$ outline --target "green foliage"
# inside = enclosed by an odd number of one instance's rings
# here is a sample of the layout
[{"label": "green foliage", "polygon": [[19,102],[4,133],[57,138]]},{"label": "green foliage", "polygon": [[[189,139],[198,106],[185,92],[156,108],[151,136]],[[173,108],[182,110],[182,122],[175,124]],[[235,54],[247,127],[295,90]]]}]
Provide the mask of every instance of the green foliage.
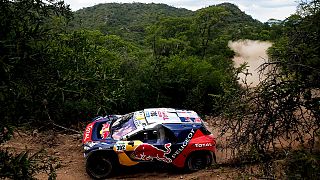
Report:
[{"label": "green foliage", "polygon": [[13,128],[11,126],[7,126],[9,125],[5,122],[3,122],[0,126],[0,144],[1,144],[7,141],[11,138],[13,132],[12,131]]},{"label": "green foliage", "polygon": [[[194,12],[184,9],[179,9],[163,4],[150,4],[134,3],[130,4],[126,3],[121,4],[111,3],[107,3],[105,4],[99,4],[92,7],[86,8],[79,10],[74,13],[74,18],[69,25],[70,29],[90,29],[99,30],[105,34],[113,34],[118,35],[126,40],[137,42],[141,45],[143,45],[149,26],[161,23],[167,27],[178,30],[181,28],[182,34],[186,33],[185,29],[192,23],[180,25],[179,21],[183,21],[183,19],[195,19],[202,11],[203,16],[208,16],[214,15],[209,13],[210,9],[225,9],[229,16],[215,16],[218,18],[225,19],[220,23],[225,25],[227,27],[222,29],[217,27],[214,29],[221,31],[225,35],[229,36],[232,40],[243,39],[254,39],[265,40],[270,39],[270,34],[267,32],[261,33],[263,29],[267,29],[270,27],[264,25],[243,12],[235,5],[228,3],[224,3],[199,10]],[[170,36],[171,32],[163,31],[163,35]],[[176,19],[176,21],[172,21],[168,23],[165,19]],[[218,35],[214,30],[210,33]],[[192,33],[193,29],[187,33]],[[204,17],[203,21],[207,21]],[[209,20],[205,23],[209,24]],[[178,22],[178,24],[174,24],[174,22]]]},{"label": "green foliage", "polygon": [[[266,164],[271,162],[280,156],[285,156],[289,154],[286,160],[286,171],[288,179],[318,179],[319,173],[319,153],[317,148],[319,139],[318,132],[320,125],[320,108],[319,80],[320,62],[318,50],[319,48],[319,1],[316,0],[302,6],[308,6],[306,15],[294,15],[279,24],[275,24],[275,31],[279,31],[281,35],[269,50],[270,60],[261,66],[260,70],[264,78],[256,87],[240,86],[225,84],[223,95],[216,95],[218,102],[217,109],[221,111],[221,116],[222,120],[219,124],[221,128],[221,135],[226,135],[229,141],[227,147],[232,149],[235,156],[247,158],[245,160],[262,162]],[[240,71],[245,73],[244,69],[246,65],[233,72],[235,79]],[[305,149],[296,151],[298,145]],[[286,153],[279,153],[279,149],[284,152]],[[268,175],[272,174],[270,170]]]},{"label": "green foliage", "polygon": [[163,4],[158,4],[150,3],[152,4],[134,3],[125,3],[121,4],[115,3],[109,3],[105,4],[101,4],[79,10],[74,13],[74,19],[71,21],[70,26],[73,29],[90,29],[99,30],[105,34],[114,34],[119,36],[127,40],[141,44],[142,44],[144,40],[145,32],[146,27],[156,22],[160,19],[166,17],[179,17],[188,16],[193,14],[193,12],[185,9],[179,9]]},{"label": "green foliage", "polygon": [[[241,39],[245,37],[268,38],[268,32],[258,33],[263,28],[262,24],[239,10],[236,6],[226,3],[202,9],[194,12],[183,9],[179,9],[162,4],[143,4],[139,3],[127,4],[101,4],[74,12],[74,17],[69,24],[70,10],[62,3],[55,2],[45,3],[41,1],[4,1],[1,5],[2,10],[1,27],[1,66],[0,72],[4,77],[1,81],[0,99],[2,108],[0,112],[5,122],[15,124],[22,123],[57,122],[68,125],[81,120],[86,120],[98,115],[112,113],[124,113],[138,109],[163,106],[192,109],[205,113],[211,113],[213,104],[209,95],[218,95],[222,93],[222,84],[230,84],[236,87],[236,81],[233,77],[233,63],[231,59],[234,54],[227,46],[229,40]],[[231,30],[236,27],[244,27],[248,29],[237,34]]]},{"label": "green foliage", "polygon": [[0,71],[1,77],[0,84],[1,88],[0,95],[0,105],[1,107],[0,114],[3,120],[1,124],[10,123],[14,124],[27,117],[34,116],[40,110],[39,106],[44,98],[42,92],[46,90],[45,82],[49,81],[52,77],[50,74],[51,71],[46,60],[45,61],[47,46],[46,42],[50,40],[54,34],[59,33],[60,29],[52,26],[52,23],[57,24],[63,25],[66,20],[70,15],[70,11],[62,2],[50,1],[49,3],[40,1],[24,1],[1,1],[0,7],[1,11],[0,26]]},{"label": "green foliage", "polygon": [[[269,51],[269,53],[274,60],[275,61],[281,63],[283,70],[293,75],[297,79],[303,80],[307,83],[311,83],[311,86],[319,87],[317,84],[320,77],[319,71],[320,67],[319,53],[318,53],[320,44],[319,43],[319,23],[320,25],[319,16],[319,10],[315,10],[315,14],[310,14],[304,17],[297,15],[293,15],[286,20],[285,24],[285,28],[286,36],[279,39]],[[315,8],[319,9],[318,6]]]},{"label": "green foliage", "polygon": [[[48,95],[52,99],[47,99],[49,103],[58,103],[56,104],[51,104],[50,109],[51,113],[61,115],[64,117],[57,117],[54,119],[75,119],[79,114],[79,112],[89,112],[98,114],[102,114],[112,110],[116,107],[118,101],[122,101],[123,94],[122,87],[122,77],[120,74],[121,58],[134,50],[135,47],[125,42],[118,37],[113,35],[106,36],[97,31],[77,31],[70,33],[61,35],[51,43],[50,52],[53,69],[56,69],[56,78]],[[62,109],[56,107],[63,107]]]},{"label": "green foliage", "polygon": [[320,173],[320,156],[319,152],[313,153],[311,153],[305,150],[298,150],[291,152],[288,156],[285,161],[285,169],[286,177],[289,179],[308,179],[312,180],[319,179]]},{"label": "green foliage", "polygon": [[54,179],[56,178],[55,169],[53,166],[54,160],[49,157],[47,157],[43,151],[40,151],[34,154],[31,154],[27,151],[16,154],[11,153],[7,150],[1,150],[0,153],[0,178],[2,178],[7,179],[5,178],[14,179],[24,179],[28,180],[31,179],[35,179],[34,177],[37,173],[42,172],[43,172],[49,175],[48,179]]},{"label": "green foliage", "polygon": [[[295,114],[286,109],[275,109],[275,105],[303,104],[315,117],[319,117],[319,100],[311,95],[314,88],[319,86],[318,31],[319,18],[317,13],[292,16],[288,20],[271,25],[263,24],[242,12],[235,5],[227,3],[207,7],[194,12],[184,9],[179,9],[162,4],[118,4],[114,3],[97,5],[74,12],[74,18],[69,22],[72,15],[69,8],[59,1],[24,0],[0,1],[0,114],[1,118],[0,129],[0,144],[10,137],[13,125],[24,123],[46,125],[53,122],[69,126],[80,121],[88,120],[98,115],[128,112],[149,107],[170,107],[192,109],[205,114],[225,112],[226,117],[233,118],[230,126],[249,125],[244,131],[238,130],[234,132],[247,132],[231,142],[239,142],[251,145],[252,153],[261,158],[260,153],[275,135],[268,128],[270,124],[277,125],[277,118],[290,117]],[[237,83],[237,75],[243,71],[246,65],[234,70],[232,59],[235,53],[228,48],[228,41],[247,38],[261,40],[278,40],[270,53],[275,62],[280,62],[281,74],[270,81],[266,81],[265,86],[259,87],[262,92],[256,101],[248,96],[259,92],[250,93]],[[35,173],[44,168],[50,174],[50,178],[55,179],[54,166],[37,167],[37,155],[31,156],[27,152],[16,156],[6,151],[1,151],[1,176],[17,179],[32,179]],[[281,122],[281,136],[287,129],[292,130],[290,123]],[[254,124],[245,124],[249,118],[255,118]],[[303,96],[303,102],[294,100],[293,95],[297,98]],[[294,110],[296,107],[290,106],[288,110]],[[247,113],[258,113],[255,117]],[[250,144],[252,139],[245,139],[254,137],[254,143]],[[263,113],[267,108],[268,114]]]},{"label": "green foliage", "polygon": [[214,46],[210,44],[210,43],[221,34],[221,31],[224,24],[223,18],[228,15],[228,12],[222,7],[210,6],[210,7],[197,11],[196,18],[195,16],[194,22],[195,20],[194,27],[196,36],[193,40],[192,44],[196,46],[195,49],[199,54],[203,59],[208,53],[207,52],[210,46]]}]

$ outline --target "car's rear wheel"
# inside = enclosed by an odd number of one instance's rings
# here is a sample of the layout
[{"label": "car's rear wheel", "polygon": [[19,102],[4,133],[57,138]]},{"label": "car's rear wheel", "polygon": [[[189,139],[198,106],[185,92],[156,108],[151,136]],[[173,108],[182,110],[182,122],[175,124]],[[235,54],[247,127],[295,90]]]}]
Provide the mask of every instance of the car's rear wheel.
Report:
[{"label": "car's rear wheel", "polygon": [[188,171],[195,171],[200,170],[205,168],[212,163],[212,157],[210,153],[204,152],[194,152],[196,153],[192,153],[187,159],[185,167]]},{"label": "car's rear wheel", "polygon": [[104,179],[110,177],[114,169],[114,166],[112,160],[101,153],[93,153],[87,157],[86,166],[86,170],[89,176],[95,179]]}]

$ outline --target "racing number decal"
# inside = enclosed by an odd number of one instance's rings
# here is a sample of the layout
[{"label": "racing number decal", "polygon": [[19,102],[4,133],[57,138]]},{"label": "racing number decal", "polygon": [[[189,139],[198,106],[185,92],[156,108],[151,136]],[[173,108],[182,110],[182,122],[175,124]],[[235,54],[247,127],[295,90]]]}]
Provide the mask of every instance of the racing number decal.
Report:
[{"label": "racing number decal", "polygon": [[116,145],[116,151],[124,151],[125,149],[125,145],[124,144],[122,145]]},{"label": "racing number decal", "polygon": [[114,150],[118,152],[122,152],[126,150],[126,144],[123,142],[117,142],[115,145],[115,146]]}]

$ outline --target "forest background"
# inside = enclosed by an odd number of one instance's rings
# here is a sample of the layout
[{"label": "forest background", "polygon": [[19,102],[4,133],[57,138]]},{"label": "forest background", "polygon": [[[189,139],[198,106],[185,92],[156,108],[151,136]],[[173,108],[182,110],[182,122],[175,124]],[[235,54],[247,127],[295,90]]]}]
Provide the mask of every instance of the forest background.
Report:
[{"label": "forest background", "polygon": [[[308,149],[312,151],[316,143],[320,120],[320,100],[316,93],[319,89],[320,72],[319,47],[319,0],[301,1],[296,13],[283,21],[272,19],[265,23],[261,23],[243,12],[235,5],[228,3],[211,6],[195,11],[175,8],[164,4],[144,4],[140,3],[124,4],[100,4],[73,12],[62,1],[22,0],[0,0],[0,118],[0,143],[8,140],[14,128],[18,126],[31,127],[45,127],[51,124],[58,124],[66,127],[77,128],[97,115],[122,114],[149,107],[169,107],[195,110],[202,115],[218,116],[226,119],[225,132],[245,128],[245,134],[232,134],[236,142],[243,142],[229,146],[240,150],[249,145],[249,149],[259,154],[259,161],[266,161],[271,158],[266,153],[270,150],[269,143],[289,132],[313,132],[308,139],[313,141]],[[269,67],[264,79],[255,88],[239,83],[239,74],[246,74],[247,63],[235,68],[232,58],[236,55],[228,46],[229,41],[236,41],[242,39],[269,41],[274,45],[268,50],[270,59],[260,68],[261,72]],[[306,142],[303,134],[297,138],[302,145]],[[274,134],[268,129],[277,127],[281,124]],[[266,138],[260,134],[271,133],[270,138]],[[310,124],[300,122],[307,117]],[[255,124],[243,122],[250,118]],[[297,139],[296,134],[288,139]],[[296,110],[303,107],[299,115]],[[261,125],[259,131],[253,129]]]}]

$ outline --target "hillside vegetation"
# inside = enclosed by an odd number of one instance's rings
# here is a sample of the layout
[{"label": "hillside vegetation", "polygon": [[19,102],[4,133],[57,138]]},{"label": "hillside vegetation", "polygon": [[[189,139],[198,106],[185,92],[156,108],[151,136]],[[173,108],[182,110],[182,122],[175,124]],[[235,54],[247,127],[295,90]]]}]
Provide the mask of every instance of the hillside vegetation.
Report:
[{"label": "hillside vegetation", "polygon": [[10,2],[4,1],[1,6],[3,10],[1,37],[2,47],[2,87],[1,100],[2,106],[1,113],[6,121],[17,123],[29,123],[42,122],[47,119],[64,124],[71,124],[80,120],[87,120],[99,114],[124,113],[148,107],[172,107],[193,109],[201,113],[213,113],[212,109],[214,102],[210,95],[218,95],[222,93],[222,83],[228,83],[237,84],[232,78],[233,74],[233,63],[231,59],[234,54],[227,46],[229,40],[234,40],[243,38],[258,39],[269,39],[268,30],[261,30],[270,27],[253,19],[239,10],[234,4],[223,4],[202,9],[195,12],[176,8],[161,4],[143,4],[139,3],[127,4],[102,4],[72,12],[60,3],[45,4],[41,2],[25,1]]},{"label": "hillside vegetation", "polygon": [[113,34],[118,35],[127,40],[135,42],[143,43],[146,32],[146,28],[151,25],[163,18],[172,17],[188,17],[193,15],[194,13],[186,9],[180,9],[176,8],[163,4],[149,4],[137,3],[127,4],[109,3],[107,4],[101,4],[79,10],[74,13],[74,19],[70,22],[69,26],[73,29],[83,29],[98,30],[105,34]]},{"label": "hillside vegetation", "polygon": [[[117,35],[125,39],[139,44],[143,44],[147,33],[148,27],[166,19],[167,18],[187,19],[192,20],[194,16],[198,13],[196,12],[185,9],[172,7],[165,4],[160,4],[126,3],[122,4],[114,3],[108,3],[106,4],[100,4],[90,7],[81,9],[75,12],[74,13],[74,17],[69,24],[70,29],[79,29],[98,30],[105,34],[112,34]],[[261,32],[262,24],[258,21],[253,19],[248,15],[243,12],[235,5],[228,3],[224,3],[216,6],[218,7],[223,7],[229,12],[229,16],[225,20],[226,25],[230,28],[237,28],[239,34],[234,36],[235,39],[239,38],[239,35],[249,35],[253,29],[257,33]],[[236,33],[229,31],[225,33],[229,35]]]},{"label": "hillside vegetation", "polygon": [[[313,151],[317,141],[319,127],[319,96],[315,95],[319,90],[319,1],[315,0],[300,4],[296,14],[283,21],[270,21],[270,23],[262,23],[251,18],[230,2],[211,6],[195,11],[176,8],[163,4],[143,4],[139,3],[125,4],[101,4],[73,12],[61,1],[23,0],[2,0],[0,4],[0,114],[1,118],[0,129],[0,143],[7,141],[15,126],[49,129],[54,123],[75,128],[98,115],[121,114],[150,107],[167,107],[192,109],[203,115],[220,115],[224,120],[222,133],[230,131],[232,142],[229,146],[239,153],[255,155],[254,162],[270,162],[274,157],[269,154],[270,146],[276,139],[286,137],[303,145],[307,140],[311,142],[307,149]],[[246,63],[235,69],[232,59],[235,54],[228,46],[228,42],[240,39],[263,40],[273,41],[274,45],[269,51],[270,62],[264,65],[265,69],[271,69],[266,79],[253,89],[239,84],[238,74],[245,73]],[[34,169],[29,169],[16,173],[21,169],[10,166],[10,154],[3,152],[4,164],[0,164],[0,177],[7,177],[19,179],[32,176]],[[17,163],[31,165],[27,156],[23,156],[26,163]],[[305,132],[310,132],[306,138],[302,138]]]}]

